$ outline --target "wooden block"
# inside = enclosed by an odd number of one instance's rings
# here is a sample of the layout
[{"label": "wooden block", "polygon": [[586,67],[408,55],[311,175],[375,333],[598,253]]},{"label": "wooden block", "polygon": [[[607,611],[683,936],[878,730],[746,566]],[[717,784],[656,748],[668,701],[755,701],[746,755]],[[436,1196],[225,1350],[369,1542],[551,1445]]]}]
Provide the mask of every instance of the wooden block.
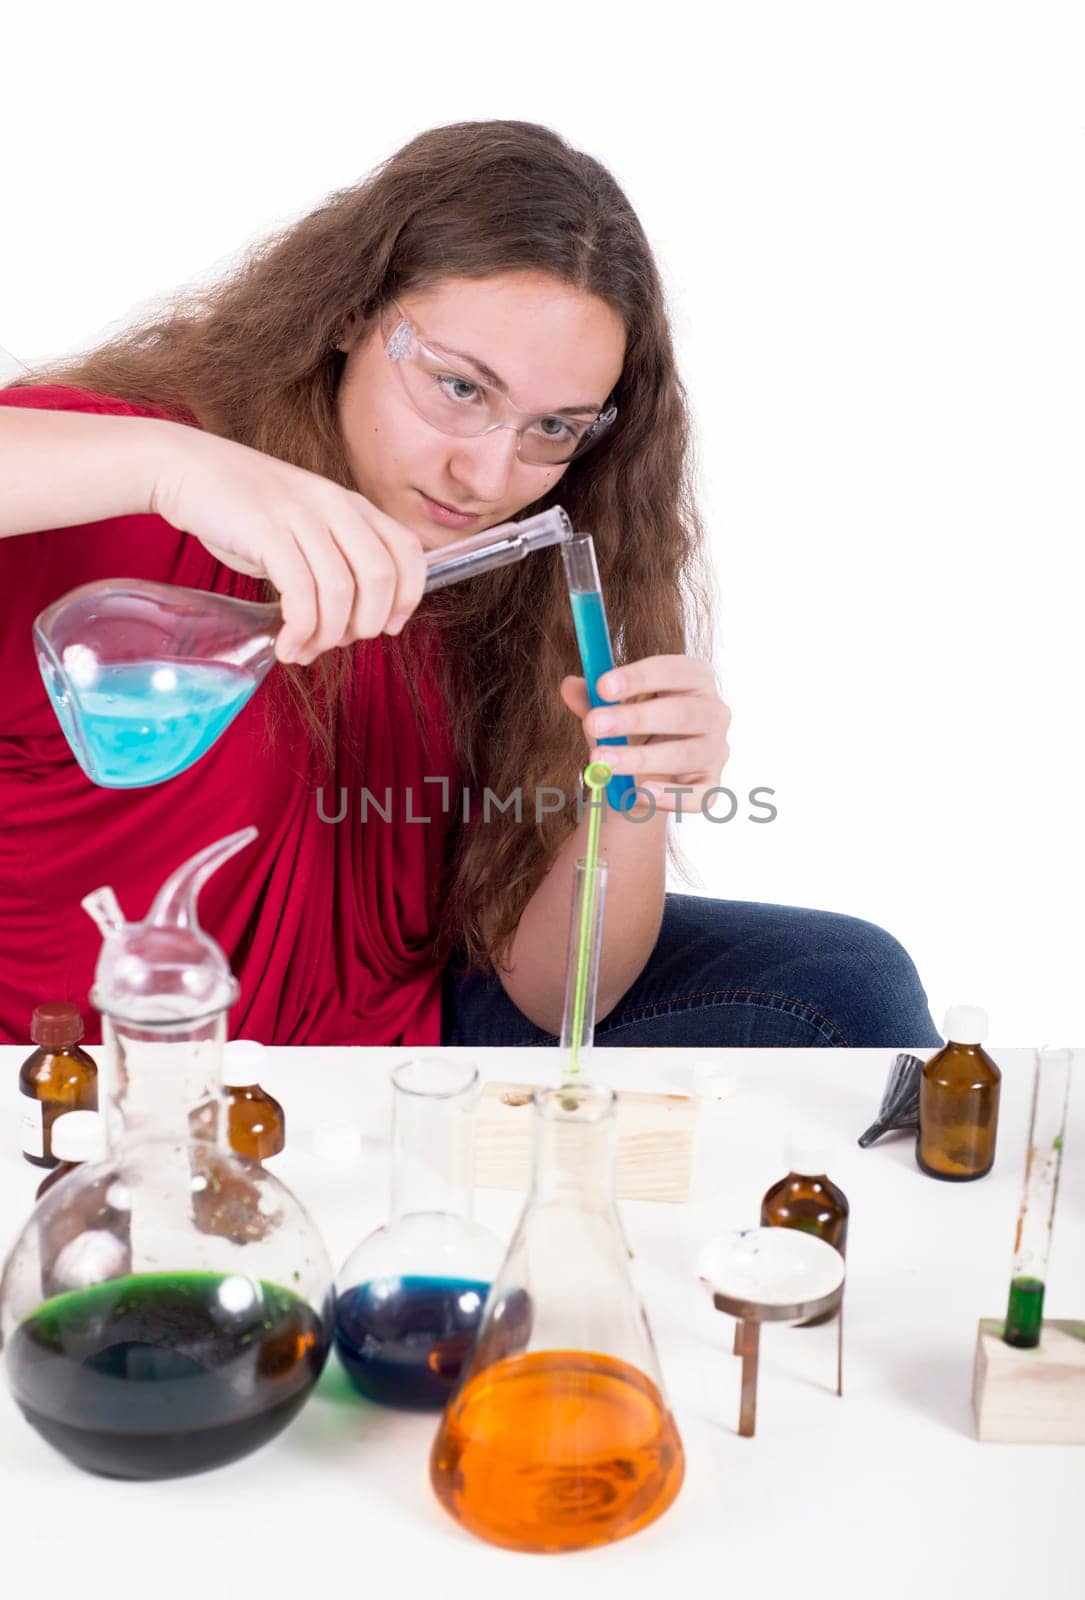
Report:
[{"label": "wooden block", "polygon": [[[616,1186],[618,1199],[644,1199],[679,1203],[688,1201],[692,1177],[694,1137],[698,1106],[696,1099],[681,1095],[619,1092],[617,1106]],[[492,1083],[485,1086],[477,1114],[475,1150],[475,1183],[480,1187],[526,1190],[530,1178],[532,1151],[532,1084]]]},{"label": "wooden block", "polygon": [[1001,1336],[1005,1320],[980,1319],[974,1367],[973,1404],[978,1438],[982,1441],[1030,1443],[1085,1444],[1085,1322],[1054,1319],[1043,1321],[1040,1345],[1033,1349],[1018,1349],[1006,1344]]}]

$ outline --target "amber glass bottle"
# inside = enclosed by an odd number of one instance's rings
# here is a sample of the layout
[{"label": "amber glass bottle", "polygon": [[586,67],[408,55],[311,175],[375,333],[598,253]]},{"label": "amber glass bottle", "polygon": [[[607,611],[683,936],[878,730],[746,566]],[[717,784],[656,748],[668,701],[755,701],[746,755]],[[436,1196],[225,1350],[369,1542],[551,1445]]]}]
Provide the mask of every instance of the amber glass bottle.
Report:
[{"label": "amber glass bottle", "polygon": [[948,1009],[943,1030],[948,1043],[925,1064],[920,1081],[919,1124],[916,1147],[917,1164],[926,1174],[950,1181],[966,1181],[983,1177],[991,1170],[995,1155],[1001,1079],[1000,1069],[980,1045],[987,1032],[987,1014],[981,1007],[959,1006]]},{"label": "amber glass bottle", "polygon": [[[818,1148],[796,1144],[788,1147],[785,1155],[790,1169],[787,1176],[769,1188],[762,1199],[760,1220],[762,1226],[787,1226],[811,1233],[832,1245],[845,1257],[850,1209],[846,1194],[826,1176],[827,1157]],[[797,1325],[814,1326],[831,1320],[838,1314],[834,1309]]]},{"label": "amber glass bottle", "polygon": [[30,1036],[38,1047],[22,1064],[19,1074],[21,1148],[25,1159],[38,1167],[55,1167],[58,1163],[51,1150],[51,1127],[57,1117],[75,1110],[98,1110],[97,1067],[92,1058],[77,1046],[85,1028],[78,1007],[69,1003],[59,1002],[38,1005],[33,1014]]},{"label": "amber glass bottle", "polygon": [[257,1041],[237,1040],[225,1044],[223,1056],[223,1083],[228,1106],[228,1139],[233,1152],[254,1161],[262,1162],[280,1153],[285,1145],[285,1117],[282,1105],[262,1087],[258,1081],[263,1069],[263,1045]]}]

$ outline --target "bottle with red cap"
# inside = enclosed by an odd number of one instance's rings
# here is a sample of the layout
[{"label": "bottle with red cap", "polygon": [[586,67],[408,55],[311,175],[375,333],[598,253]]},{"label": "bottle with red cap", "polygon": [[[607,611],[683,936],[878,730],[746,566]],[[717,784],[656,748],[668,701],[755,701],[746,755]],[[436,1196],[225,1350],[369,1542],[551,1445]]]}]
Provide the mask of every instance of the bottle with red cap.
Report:
[{"label": "bottle with red cap", "polygon": [[22,1064],[19,1074],[20,1141],[24,1158],[35,1166],[53,1168],[58,1164],[51,1146],[51,1130],[54,1120],[68,1112],[98,1109],[97,1065],[77,1044],[86,1030],[78,1006],[67,1002],[48,1002],[35,1008],[29,1032],[37,1048]]}]

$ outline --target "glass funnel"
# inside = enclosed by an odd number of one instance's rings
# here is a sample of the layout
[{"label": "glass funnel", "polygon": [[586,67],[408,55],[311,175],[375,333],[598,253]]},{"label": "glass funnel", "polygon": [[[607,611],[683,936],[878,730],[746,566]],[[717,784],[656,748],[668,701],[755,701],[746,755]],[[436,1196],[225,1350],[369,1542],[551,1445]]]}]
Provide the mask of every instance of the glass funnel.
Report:
[{"label": "glass funnel", "polygon": [[313,1387],[325,1360],[331,1337],[331,1269],[319,1236],[297,1199],[268,1171],[233,1157],[227,1145],[220,1068],[227,1012],[238,990],[222,951],[197,923],[196,898],[205,878],[256,835],[248,828],[207,848],[178,869],[161,888],[145,921],[126,924],[111,888],[98,890],[83,902],[105,935],[90,999],[104,1017],[100,1102],[106,1121],[108,1156],[79,1166],[42,1197],[13,1248],[0,1287],[0,1319],[9,1385],[27,1421],[72,1462],[94,1472],[125,1478],[170,1477],[219,1465],[262,1445],[291,1420]]},{"label": "glass funnel", "polygon": [[442,1421],[431,1455],[431,1480],[440,1502],[463,1527],[494,1544],[523,1551],[557,1552],[604,1544],[641,1530],[672,1505],[684,1477],[684,1453],[665,1395],[651,1333],[628,1269],[628,1252],[614,1200],[615,1096],[612,1090],[585,1082],[534,1094],[535,1153],[532,1189],[490,1297],[476,1343]]},{"label": "glass funnel", "polygon": [[[243,708],[275,662],[274,644],[283,622],[279,604],[249,602],[209,592],[127,578],[110,578],[76,588],[40,613],[33,628],[35,653],[45,686],[63,733],[86,776],[103,787],[134,788],[163,782],[186,770],[202,757]],[[426,593],[523,558],[532,551],[568,538],[572,527],[563,508],[554,507],[520,523],[508,523],[427,553]]]},{"label": "glass funnel", "polygon": [[441,1409],[452,1391],[481,1320],[488,1292],[503,1252],[498,1238],[472,1220],[474,1123],[479,1093],[478,1071],[473,1065],[446,1057],[428,1056],[405,1061],[393,1070],[391,1220],[366,1238],[349,1257],[337,1279],[335,1335],[338,1354],[354,1386],[369,1399],[409,1410]]}]

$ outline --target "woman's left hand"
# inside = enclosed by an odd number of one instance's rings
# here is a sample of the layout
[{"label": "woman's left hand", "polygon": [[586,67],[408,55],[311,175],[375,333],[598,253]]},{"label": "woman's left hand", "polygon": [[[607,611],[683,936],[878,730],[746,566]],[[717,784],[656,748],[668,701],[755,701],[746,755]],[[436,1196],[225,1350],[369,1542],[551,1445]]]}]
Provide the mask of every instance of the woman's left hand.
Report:
[{"label": "woman's left hand", "polygon": [[[706,791],[716,785],[730,754],[727,737],[732,714],[718,694],[713,668],[709,662],[680,655],[660,655],[624,664],[601,676],[596,691],[608,700],[621,700],[623,704],[591,708],[584,677],[566,676],[559,687],[563,702],[580,718],[591,749],[589,760],[606,762],[615,774],[631,774],[639,788],[653,792],[657,809],[687,814],[699,808]],[[599,737],[627,736],[629,747],[598,744]],[[682,787],[689,792],[673,794],[664,793],[664,786]],[[647,803],[638,800],[638,811]]]}]

